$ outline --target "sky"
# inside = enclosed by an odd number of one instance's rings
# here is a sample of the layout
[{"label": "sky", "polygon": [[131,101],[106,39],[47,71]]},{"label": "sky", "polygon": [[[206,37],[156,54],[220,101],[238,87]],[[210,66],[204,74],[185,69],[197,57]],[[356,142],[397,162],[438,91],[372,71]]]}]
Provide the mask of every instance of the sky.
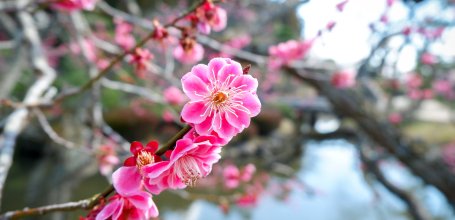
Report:
[{"label": "sky", "polygon": [[[343,0],[310,0],[310,2],[302,5],[298,10],[299,15],[304,19],[304,38],[311,38],[315,36],[320,29],[325,27],[328,21],[333,20],[337,22],[332,32],[324,34],[322,38],[316,42],[311,52],[313,56],[324,59],[331,59],[335,61],[343,67],[353,67],[362,59],[366,58],[370,52],[371,46],[375,39],[371,37],[371,32],[369,26],[372,22],[378,21],[386,8],[386,0],[351,0],[347,3],[343,12],[339,12],[335,6]],[[455,56],[455,41],[448,39],[455,39],[455,29],[447,29],[441,40],[442,42],[434,45],[430,50],[437,54],[441,54],[448,59],[453,59]],[[398,0],[394,4],[389,11],[388,15],[390,22],[399,22],[406,26],[408,22],[406,18],[409,11],[408,7]],[[411,46],[405,49],[400,56],[397,68],[402,72],[410,71],[414,68],[417,54]],[[437,0],[430,0],[417,10],[419,17],[423,17],[440,12],[441,10]],[[397,37],[390,43],[397,46],[405,38]],[[445,16],[455,21],[455,10]],[[423,41],[417,38],[413,39],[418,43],[423,43]]]}]

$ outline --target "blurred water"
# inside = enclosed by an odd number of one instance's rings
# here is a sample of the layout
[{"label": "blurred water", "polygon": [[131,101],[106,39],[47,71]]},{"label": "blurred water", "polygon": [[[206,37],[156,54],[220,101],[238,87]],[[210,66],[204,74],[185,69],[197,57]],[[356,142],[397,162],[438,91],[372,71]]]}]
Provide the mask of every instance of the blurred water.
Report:
[{"label": "blurred water", "polygon": [[[260,220],[284,218],[288,220],[314,219],[319,220],[372,220],[393,219],[400,220],[411,219],[407,213],[405,204],[375,181],[366,181],[362,172],[355,147],[351,144],[342,140],[311,142],[306,144],[306,152],[302,159],[302,166],[297,173],[297,177],[315,190],[315,195],[309,196],[307,191],[297,188],[292,189],[288,198],[284,201],[267,193],[261,197],[257,207],[250,209],[234,208],[228,215],[224,215],[217,205],[202,200],[198,200],[191,203],[186,211],[165,211],[161,213],[162,218],[167,220],[182,219],[188,220],[223,219],[229,220],[244,219]],[[443,196],[435,189],[431,187],[423,187],[421,183],[395,162],[391,161],[383,164],[386,176],[395,184],[405,189],[413,190],[436,219],[455,219],[453,213],[447,204]],[[271,181],[278,178],[273,176]]]}]

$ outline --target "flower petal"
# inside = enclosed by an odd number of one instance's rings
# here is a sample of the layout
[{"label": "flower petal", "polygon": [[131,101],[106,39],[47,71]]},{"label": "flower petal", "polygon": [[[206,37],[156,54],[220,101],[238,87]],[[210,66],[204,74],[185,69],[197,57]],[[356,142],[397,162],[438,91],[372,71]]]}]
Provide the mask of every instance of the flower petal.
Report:
[{"label": "flower petal", "polygon": [[209,84],[210,82],[210,78],[209,78],[211,73],[209,67],[206,65],[202,64],[198,64],[191,69],[191,73],[193,74],[202,80],[204,83]]},{"label": "flower petal", "polygon": [[236,129],[227,122],[224,114],[218,113],[220,114],[215,115],[215,116],[213,120],[213,128],[216,133],[222,138],[231,138],[237,134]]},{"label": "flower petal", "polygon": [[113,200],[103,207],[103,209],[97,214],[96,219],[97,220],[104,220],[109,218],[114,215],[116,215],[117,216],[120,212],[121,214],[123,203],[118,199],[114,199],[116,200]]},{"label": "flower petal", "polygon": [[168,170],[170,166],[170,162],[168,161],[160,161],[162,162],[158,162],[147,165],[143,167],[142,168],[142,172],[143,172],[145,176],[151,179],[151,181],[154,181],[155,179],[160,177],[164,172]]},{"label": "flower petal", "polygon": [[141,176],[137,170],[136,166],[132,167],[127,167],[123,166],[116,170],[112,175],[112,179],[114,187],[119,194],[123,196],[125,196],[136,192],[140,190],[142,177]]},{"label": "flower petal", "polygon": [[241,65],[237,62],[233,62],[230,64],[228,64],[224,66],[219,70],[217,75],[217,79],[221,84],[226,86],[230,85],[230,84],[235,77],[243,74],[243,71]]},{"label": "flower petal", "polygon": [[243,102],[243,106],[249,110],[250,112],[250,117],[254,117],[259,114],[259,113],[261,109],[261,103],[259,100],[258,96],[255,94],[249,94],[247,95],[240,100]]},{"label": "flower petal", "polygon": [[127,197],[128,200],[137,208],[143,210],[147,210],[151,207],[153,203],[151,195],[148,193],[143,191],[136,192],[138,193]]},{"label": "flower petal", "polygon": [[241,89],[245,91],[251,91],[256,92],[256,91],[258,87],[258,81],[250,75],[240,75],[242,76],[238,76],[232,81],[231,86],[234,87]]},{"label": "flower petal", "polygon": [[213,116],[207,116],[205,120],[198,124],[196,124],[194,125],[196,132],[200,135],[209,135],[212,130],[212,126]]},{"label": "flower petal", "polygon": [[208,64],[210,76],[212,76],[212,79],[216,78],[216,75],[217,77],[219,71],[223,66],[227,64],[225,58],[215,58],[211,60],[210,61]]},{"label": "flower petal", "polygon": [[184,121],[191,123],[198,124],[202,122],[207,118],[207,114],[203,114],[207,111],[208,106],[205,106],[204,102],[190,102],[186,104],[185,104],[181,112],[181,115]]},{"label": "flower petal", "polygon": [[207,96],[209,92],[207,84],[202,79],[195,75],[191,73],[188,73],[182,77],[182,85],[184,93],[192,100],[194,101],[198,101],[202,100]]},{"label": "flower petal", "polygon": [[160,187],[158,184],[154,183],[150,183],[149,179],[148,178],[143,182],[144,184],[144,188],[145,186],[146,190],[155,195],[157,195],[161,193],[162,191],[166,189],[166,187]]},{"label": "flower petal", "polygon": [[225,116],[228,123],[236,128],[240,130],[240,131],[249,126],[250,122],[250,115],[246,112],[239,109],[233,109],[232,108],[233,112],[227,111],[225,112]]}]

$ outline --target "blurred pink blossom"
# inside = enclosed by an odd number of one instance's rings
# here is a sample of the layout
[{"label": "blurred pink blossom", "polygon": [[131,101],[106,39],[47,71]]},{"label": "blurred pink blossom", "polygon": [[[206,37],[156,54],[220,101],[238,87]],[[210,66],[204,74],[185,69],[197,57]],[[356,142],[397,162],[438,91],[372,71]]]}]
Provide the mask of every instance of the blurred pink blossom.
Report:
[{"label": "blurred pink blossom", "polygon": [[337,88],[349,88],[354,86],[356,82],[355,79],[355,73],[351,71],[343,70],[345,71],[340,71],[333,74],[331,78],[331,84]]},{"label": "blurred pink blossom", "polygon": [[149,63],[154,57],[153,54],[150,53],[148,49],[136,48],[136,49],[133,54],[130,55],[130,64],[134,64],[136,73],[140,78],[145,78],[145,73],[147,72]]},{"label": "blurred pink blossom", "polygon": [[117,18],[115,20],[116,27],[115,28],[115,42],[121,47],[125,50],[129,50],[133,48],[135,45],[136,41],[133,35],[131,34],[133,30],[133,26],[130,24],[121,19]]},{"label": "blurred pink blossom", "polygon": [[250,163],[251,164],[248,164],[243,168],[242,173],[240,179],[245,182],[247,182],[251,180],[253,176],[256,171],[256,167],[255,165]]},{"label": "blurred pink blossom", "polygon": [[225,10],[209,1],[208,1],[203,4],[203,5],[196,9],[196,10],[195,14],[198,22],[197,26],[199,31],[204,34],[210,34],[211,28],[215,31],[219,31],[224,30],[227,24],[227,14]]},{"label": "blurred pink blossom", "polygon": [[174,86],[171,86],[164,90],[163,94],[166,101],[167,102],[172,105],[178,105],[184,102],[185,101],[185,97],[181,90],[178,88]]},{"label": "blurred pink blossom", "polygon": [[437,63],[438,61],[436,56],[430,53],[426,52],[421,55],[420,60],[423,64],[429,65],[433,65]]},{"label": "blurred pink blossom", "polygon": [[120,161],[116,154],[114,147],[112,144],[106,144],[99,147],[99,152],[97,155],[100,173],[105,176],[111,174],[113,169],[115,165],[117,165]]},{"label": "blurred pink blossom", "polygon": [[396,125],[397,124],[401,123],[402,121],[402,115],[400,113],[394,112],[392,113],[388,116],[388,118],[389,122]]},{"label": "blurred pink blossom", "polygon": [[194,41],[193,39],[189,40],[185,40],[177,46],[174,50],[173,54],[175,58],[179,61],[184,64],[193,64],[201,60],[202,60],[204,54],[204,50],[202,46]]},{"label": "blurred pink blossom", "polygon": [[226,188],[231,189],[238,187],[240,182],[239,180],[240,178],[240,172],[236,165],[229,165],[225,167],[223,171],[224,180],[224,184]]},{"label": "blurred pink blossom", "polygon": [[341,2],[336,5],[337,10],[341,12],[343,11],[345,7],[349,0],[345,0]]},{"label": "blurred pink blossom", "polygon": [[277,44],[279,45],[270,46],[268,51],[270,56],[269,61],[269,66],[273,69],[279,68],[284,65],[290,64],[293,61],[304,58],[311,48],[314,40],[301,41],[291,40],[286,42]]},{"label": "blurred pink blossom", "polygon": [[93,10],[95,7],[97,0],[60,0],[52,2],[52,7],[59,10],[71,12],[71,11],[82,10],[82,9],[87,10]]},{"label": "blurred pink blossom", "polygon": [[411,73],[411,74],[407,76],[406,80],[406,84],[407,88],[411,89],[415,89],[421,87],[423,83],[423,79],[422,78],[419,74],[415,73]]}]

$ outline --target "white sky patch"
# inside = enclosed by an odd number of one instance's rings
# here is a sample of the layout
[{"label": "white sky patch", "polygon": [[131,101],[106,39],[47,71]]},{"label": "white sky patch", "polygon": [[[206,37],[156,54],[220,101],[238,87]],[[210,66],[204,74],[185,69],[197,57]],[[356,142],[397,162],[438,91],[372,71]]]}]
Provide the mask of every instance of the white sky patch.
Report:
[{"label": "white sky patch", "polygon": [[[378,21],[386,8],[386,0],[351,0],[347,3],[343,12],[339,12],[336,8],[336,4],[340,3],[343,0],[314,0],[302,5],[298,10],[299,15],[304,19],[304,38],[307,39],[315,37],[320,29],[324,29],[326,25],[329,21],[336,21],[336,24],[332,32],[324,34],[320,39],[316,41],[311,51],[311,56],[322,59],[333,60],[341,66],[346,68],[354,66],[369,55],[372,45],[376,43],[371,36],[370,24]],[[452,28],[445,31],[442,39],[431,47],[430,51],[447,59],[453,59],[455,56],[455,41],[449,39],[455,39],[455,30]],[[398,55],[394,57],[398,59],[397,68],[399,72],[406,72],[411,70],[415,67],[417,54],[416,47],[408,46]],[[409,8],[400,1],[395,1],[395,3],[387,13],[388,18],[391,23],[395,23],[403,24],[398,28],[402,28],[410,24],[408,18]],[[417,16],[419,20],[428,17],[433,16],[442,10],[440,5],[435,0],[430,3],[420,6],[423,10],[417,10]],[[417,39],[422,37],[411,35],[412,42],[416,42],[417,46],[423,46],[423,39]],[[455,13],[445,13],[444,18],[453,18]],[[400,35],[397,41],[402,41],[403,39]]]}]

